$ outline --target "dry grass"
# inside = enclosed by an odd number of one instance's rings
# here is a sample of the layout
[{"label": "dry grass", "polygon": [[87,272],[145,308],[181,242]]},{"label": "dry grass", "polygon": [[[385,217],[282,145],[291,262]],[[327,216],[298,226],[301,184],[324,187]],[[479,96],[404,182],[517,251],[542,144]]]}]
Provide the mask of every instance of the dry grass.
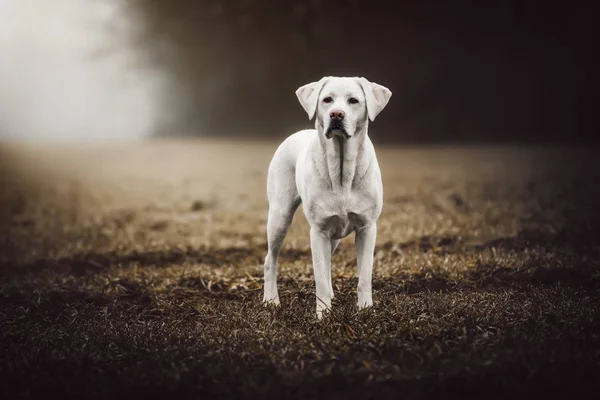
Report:
[{"label": "dry grass", "polygon": [[592,151],[498,147],[377,148],[384,176],[385,202],[377,240],[373,310],[359,313],[355,308],[355,258],[352,238],[343,241],[333,258],[334,310],[326,322],[317,323],[307,221],[299,211],[282,250],[280,277],[281,309],[267,309],[260,305],[267,205],[264,190],[266,168],[277,143],[204,140],[84,145],[4,145],[0,152],[1,257],[0,262],[0,395],[124,398],[175,395],[187,398],[209,395],[227,397],[427,398],[446,397],[529,398],[534,395],[591,397],[600,377],[600,220],[597,158]]}]

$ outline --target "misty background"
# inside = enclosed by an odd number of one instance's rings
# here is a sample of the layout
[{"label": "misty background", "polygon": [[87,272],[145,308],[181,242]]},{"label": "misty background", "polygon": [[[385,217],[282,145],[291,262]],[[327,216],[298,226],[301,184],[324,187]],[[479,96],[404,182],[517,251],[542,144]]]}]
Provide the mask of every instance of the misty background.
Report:
[{"label": "misty background", "polygon": [[595,91],[592,87],[596,48],[591,6],[571,2],[566,4],[506,1],[434,3],[351,0],[344,1],[322,0],[202,0],[54,0],[51,7],[45,0],[0,0],[0,139],[64,140],[115,139],[148,136],[285,136],[298,129],[312,126],[293,94],[297,87],[326,75],[364,76],[393,90],[392,100],[372,128],[374,140],[413,141],[582,141],[595,133]]}]

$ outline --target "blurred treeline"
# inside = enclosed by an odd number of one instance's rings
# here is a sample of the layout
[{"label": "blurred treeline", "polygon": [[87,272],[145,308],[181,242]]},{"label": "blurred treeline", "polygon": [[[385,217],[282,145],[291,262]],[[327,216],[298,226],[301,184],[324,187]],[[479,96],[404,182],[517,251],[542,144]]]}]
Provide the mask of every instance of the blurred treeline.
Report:
[{"label": "blurred treeline", "polygon": [[588,74],[591,69],[590,38],[593,14],[585,7],[516,1],[471,2],[461,1],[439,3],[365,0],[127,0],[129,5],[144,26],[136,40],[136,48],[143,52],[149,65],[164,69],[173,80],[165,96],[163,124],[156,134],[283,136],[298,128],[311,126],[293,93],[297,87],[326,75],[358,75],[388,86],[394,94],[388,109],[377,120],[377,136],[382,140],[496,140],[564,138],[567,130],[572,137],[586,130],[592,111],[586,92]]}]

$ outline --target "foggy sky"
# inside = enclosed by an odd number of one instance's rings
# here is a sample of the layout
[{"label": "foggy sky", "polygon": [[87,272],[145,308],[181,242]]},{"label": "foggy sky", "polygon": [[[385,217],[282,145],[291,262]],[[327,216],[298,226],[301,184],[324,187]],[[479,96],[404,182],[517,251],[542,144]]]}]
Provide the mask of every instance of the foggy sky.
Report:
[{"label": "foggy sky", "polygon": [[18,139],[68,140],[131,138],[149,134],[153,126],[157,104],[158,76],[146,67],[142,69],[135,59],[137,55],[121,44],[134,19],[127,19],[118,8],[120,0],[0,0],[0,138]]}]

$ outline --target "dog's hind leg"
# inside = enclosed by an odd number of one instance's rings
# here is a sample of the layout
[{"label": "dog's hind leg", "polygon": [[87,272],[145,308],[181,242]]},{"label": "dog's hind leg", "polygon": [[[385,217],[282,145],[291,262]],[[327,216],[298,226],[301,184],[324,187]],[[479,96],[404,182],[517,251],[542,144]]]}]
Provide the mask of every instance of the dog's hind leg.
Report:
[{"label": "dog's hind leg", "polygon": [[294,169],[281,169],[275,168],[270,170],[267,185],[269,201],[269,211],[267,225],[267,232],[268,252],[265,259],[264,270],[264,293],[263,302],[278,305],[280,304],[277,286],[277,279],[278,259],[281,248],[289,227],[292,222],[294,214],[301,202],[294,183]]},{"label": "dog's hind leg", "polygon": [[289,206],[283,209],[275,207],[270,207],[267,225],[267,230],[268,252],[265,259],[264,270],[264,302],[279,305],[279,299],[277,285],[277,279],[278,259],[281,248],[289,227],[293,219],[293,215],[300,203],[299,196]]}]

